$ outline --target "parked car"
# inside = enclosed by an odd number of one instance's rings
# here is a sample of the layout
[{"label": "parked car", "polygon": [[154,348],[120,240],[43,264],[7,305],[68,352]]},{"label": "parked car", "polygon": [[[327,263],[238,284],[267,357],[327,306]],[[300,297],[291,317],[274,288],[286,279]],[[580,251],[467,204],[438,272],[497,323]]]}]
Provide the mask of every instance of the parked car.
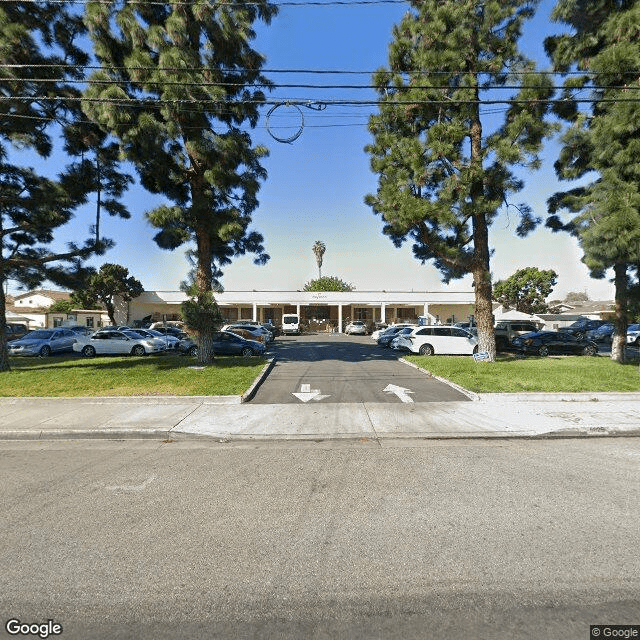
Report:
[{"label": "parked car", "polygon": [[132,355],[139,356],[167,351],[163,341],[157,338],[144,337],[130,330],[106,330],[102,329],[87,337],[79,336],[77,341],[73,346],[73,350],[81,353],[86,357],[92,357],[96,355]]},{"label": "parked car", "polygon": [[595,342],[611,343],[615,329],[615,325],[612,323],[606,323],[595,329],[592,329],[586,332],[586,338]]},{"label": "parked car", "polygon": [[347,324],[345,328],[345,334],[367,335],[367,324],[363,321],[356,320]]},{"label": "parked car", "polygon": [[264,344],[255,340],[249,340],[231,332],[223,330],[215,334],[213,340],[213,349],[215,354],[220,355],[238,355],[247,356],[260,355],[264,353],[266,349]]},{"label": "parked car", "polygon": [[416,328],[416,325],[399,324],[401,325],[394,325],[390,327],[386,330],[378,337],[377,342],[378,345],[384,347],[389,347],[391,342],[396,336],[399,332],[407,328],[411,329]]},{"label": "parked car", "polygon": [[535,322],[526,320],[503,320],[496,322],[494,330],[497,351],[505,351],[509,349],[514,338],[527,333],[538,332],[542,327]]},{"label": "parked car", "polygon": [[172,325],[165,326],[167,327],[159,326],[152,329],[163,335],[170,335],[175,337],[179,339],[185,338],[188,334],[179,328]]},{"label": "parked car", "polygon": [[191,356],[197,356],[198,352],[198,344],[192,337],[188,336],[180,340],[176,346],[176,351]]},{"label": "parked car", "polygon": [[414,326],[405,326],[398,332],[393,336],[388,346],[393,349],[402,350],[408,350],[401,341],[401,339],[411,334],[418,327]]},{"label": "parked car", "polygon": [[242,336],[251,339],[264,342],[265,343],[273,341],[274,337],[270,331],[258,324],[249,324],[245,323],[239,324],[234,323],[225,325],[222,327],[222,331],[228,331]]},{"label": "parked car", "polygon": [[581,318],[568,326],[560,328],[559,332],[566,332],[578,338],[584,338],[589,330],[597,329],[599,327],[609,322],[605,320]]},{"label": "parked car", "polygon": [[577,355],[596,355],[598,352],[598,347],[596,343],[585,338],[578,338],[570,333],[565,331],[559,331],[555,332],[547,331],[539,331],[514,338],[512,344],[515,350],[523,354],[531,354],[545,356],[552,354]]},{"label": "parked car", "polygon": [[21,338],[8,343],[8,354],[16,356],[36,356],[47,357],[54,353],[73,352],[73,346],[81,336],[67,329],[59,328],[52,329],[40,329],[31,331]]},{"label": "parked car", "polygon": [[640,324],[632,324],[627,327],[627,343],[636,345],[636,346],[640,345]]},{"label": "parked car", "polygon": [[25,324],[13,323],[7,323],[5,329],[7,340],[8,341],[19,339],[26,335],[29,331]]},{"label": "parked car", "polygon": [[285,335],[300,334],[300,317],[296,314],[284,314],[282,318],[282,333]]},{"label": "parked car", "polygon": [[82,335],[87,336],[91,335],[97,330],[94,328],[82,325],[74,325],[63,328],[68,329],[78,335]]},{"label": "parked car", "polygon": [[153,329],[147,329],[138,328],[130,330],[143,337],[151,338],[160,340],[165,346],[166,350],[175,350],[181,339],[169,333],[164,334]]},{"label": "parked car", "polygon": [[473,333],[460,327],[444,325],[445,326],[429,326],[417,328],[406,334],[401,332],[394,341],[394,348],[407,350],[422,355],[444,354],[449,355],[472,355],[478,351],[478,339]]}]

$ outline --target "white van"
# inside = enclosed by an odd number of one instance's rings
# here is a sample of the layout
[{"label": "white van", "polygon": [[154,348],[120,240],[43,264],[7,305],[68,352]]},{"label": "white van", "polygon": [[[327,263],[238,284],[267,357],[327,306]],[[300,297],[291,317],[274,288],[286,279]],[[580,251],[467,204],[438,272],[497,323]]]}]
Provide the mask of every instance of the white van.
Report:
[{"label": "white van", "polygon": [[285,314],[282,318],[282,334],[300,334],[299,316],[296,314]]}]

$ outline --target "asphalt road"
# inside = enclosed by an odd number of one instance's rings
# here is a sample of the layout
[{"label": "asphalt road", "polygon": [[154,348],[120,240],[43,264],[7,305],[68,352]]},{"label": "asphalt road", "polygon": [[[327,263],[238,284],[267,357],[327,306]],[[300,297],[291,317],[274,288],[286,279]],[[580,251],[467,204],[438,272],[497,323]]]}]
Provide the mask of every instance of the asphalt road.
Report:
[{"label": "asphalt road", "polygon": [[381,402],[400,403],[468,400],[467,396],[411,367],[397,361],[402,354],[377,346],[370,336],[358,336],[339,334],[307,334],[300,336],[281,336],[270,347],[270,352],[277,357],[276,364],[251,401],[258,404],[308,403],[350,403]]},{"label": "asphalt road", "polygon": [[51,620],[63,626],[62,640],[320,639],[393,640],[473,638],[479,640],[588,640],[590,624],[640,624],[640,439],[611,438],[540,441],[430,441],[412,447],[371,443],[227,445],[208,442],[17,442],[0,444],[1,515],[0,524],[0,608],[3,626],[12,617],[28,623]]}]

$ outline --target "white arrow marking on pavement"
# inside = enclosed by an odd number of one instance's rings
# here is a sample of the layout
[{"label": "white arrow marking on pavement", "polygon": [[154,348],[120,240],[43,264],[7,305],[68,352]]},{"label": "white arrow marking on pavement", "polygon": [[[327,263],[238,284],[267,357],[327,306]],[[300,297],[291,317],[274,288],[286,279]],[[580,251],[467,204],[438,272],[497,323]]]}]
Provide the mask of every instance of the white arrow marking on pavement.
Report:
[{"label": "white arrow marking on pavement", "polygon": [[388,393],[392,393],[398,396],[399,399],[404,403],[414,403],[413,399],[407,394],[414,392],[409,389],[401,387],[391,384],[389,384],[383,391]]},{"label": "white arrow marking on pavement", "polygon": [[148,478],[140,485],[130,485],[108,486],[104,487],[108,490],[113,491],[142,491],[157,478],[154,474]]},{"label": "white arrow marking on pavement", "polygon": [[317,401],[330,396],[328,395],[322,395],[319,390],[311,390],[310,384],[301,384],[301,388],[299,393],[293,392],[292,394],[300,400],[306,403],[311,400]]}]

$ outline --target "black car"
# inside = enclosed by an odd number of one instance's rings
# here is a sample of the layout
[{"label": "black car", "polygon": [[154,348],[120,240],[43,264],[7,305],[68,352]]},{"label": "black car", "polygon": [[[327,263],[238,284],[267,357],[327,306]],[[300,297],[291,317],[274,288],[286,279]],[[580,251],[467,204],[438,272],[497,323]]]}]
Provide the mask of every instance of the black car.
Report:
[{"label": "black car", "polygon": [[388,328],[378,337],[377,342],[378,345],[384,347],[389,347],[392,340],[403,330],[408,328],[409,332],[415,328],[415,326],[401,325],[395,325]]},{"label": "black car", "polygon": [[548,331],[541,331],[524,334],[513,339],[512,344],[513,348],[518,352],[524,354],[531,354],[545,356],[553,354],[574,355],[596,355],[598,352],[598,347],[596,343],[590,340],[583,338],[580,339],[570,333],[563,331],[554,332]]},{"label": "black car", "polygon": [[585,337],[588,331],[596,329],[609,322],[606,320],[594,320],[586,318],[581,318],[570,325],[559,329],[559,331],[568,333],[580,339]]}]

